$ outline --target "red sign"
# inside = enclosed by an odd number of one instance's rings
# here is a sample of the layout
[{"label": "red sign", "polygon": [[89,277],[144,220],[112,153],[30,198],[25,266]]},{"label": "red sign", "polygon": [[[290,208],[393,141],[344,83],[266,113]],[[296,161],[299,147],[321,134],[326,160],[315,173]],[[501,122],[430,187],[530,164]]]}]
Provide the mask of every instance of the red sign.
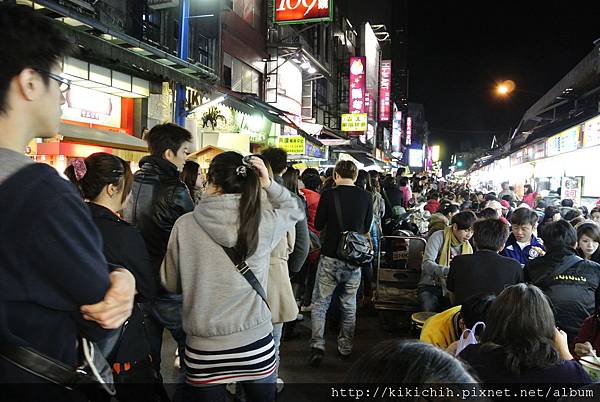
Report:
[{"label": "red sign", "polygon": [[360,57],[350,57],[350,81],[349,112],[350,114],[359,113],[365,113],[366,111],[365,105],[366,81],[366,57],[362,56]]},{"label": "red sign", "polygon": [[325,21],[331,21],[332,17],[333,7],[332,0],[274,0],[274,22],[283,24],[298,23]]},{"label": "red sign", "polygon": [[390,121],[390,104],[391,82],[391,60],[382,60],[380,68],[380,82],[379,103],[380,101],[379,110],[379,121],[384,122]]}]

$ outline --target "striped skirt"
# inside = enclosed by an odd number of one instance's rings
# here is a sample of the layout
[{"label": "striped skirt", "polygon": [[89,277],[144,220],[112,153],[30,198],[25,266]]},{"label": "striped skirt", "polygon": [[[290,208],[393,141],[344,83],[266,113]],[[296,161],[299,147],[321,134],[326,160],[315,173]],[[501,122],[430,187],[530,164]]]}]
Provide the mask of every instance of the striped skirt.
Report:
[{"label": "striped skirt", "polygon": [[251,344],[233,349],[218,351],[202,351],[186,346],[185,353],[185,359],[187,379],[187,383],[191,385],[200,385],[223,384],[234,382],[249,381],[262,379],[270,376],[277,369],[277,362],[272,334],[271,334]]}]

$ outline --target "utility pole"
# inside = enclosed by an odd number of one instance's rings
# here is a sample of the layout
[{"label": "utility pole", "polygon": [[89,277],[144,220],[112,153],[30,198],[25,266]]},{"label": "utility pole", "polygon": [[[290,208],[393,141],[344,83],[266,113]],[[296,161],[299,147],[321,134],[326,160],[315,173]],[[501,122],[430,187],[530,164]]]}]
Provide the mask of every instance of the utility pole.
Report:
[{"label": "utility pole", "polygon": [[[188,58],[188,38],[189,26],[190,0],[181,0],[180,27],[178,49],[178,57],[186,62]],[[174,107],[175,113],[174,119],[175,123],[183,127],[185,124],[185,117],[186,113],[185,109],[186,97],[186,86],[180,83],[176,83],[175,88],[175,103]]]}]

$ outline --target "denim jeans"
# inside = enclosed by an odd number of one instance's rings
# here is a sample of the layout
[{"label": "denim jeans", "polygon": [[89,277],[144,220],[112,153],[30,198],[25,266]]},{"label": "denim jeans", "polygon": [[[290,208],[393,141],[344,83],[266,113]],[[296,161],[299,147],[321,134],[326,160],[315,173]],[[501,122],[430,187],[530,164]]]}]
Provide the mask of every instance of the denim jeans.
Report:
[{"label": "denim jeans", "polygon": [[447,298],[443,296],[443,289],[439,286],[420,286],[418,290],[418,294],[422,310],[428,312],[439,312],[443,311],[449,307],[449,302]]},{"label": "denim jeans", "polygon": [[[276,397],[276,381],[277,375],[274,371],[269,377],[258,380],[237,382],[237,386],[243,388],[243,400],[246,402],[274,402]],[[225,402],[228,400],[226,388],[226,384],[221,384],[201,386],[193,386],[186,383],[183,392],[183,400],[186,402]]]},{"label": "denim jeans", "polygon": [[310,344],[312,348],[325,350],[325,341],[324,337],[326,314],[336,287],[340,287],[339,299],[341,312],[341,323],[338,338],[338,351],[343,355],[349,355],[352,351],[356,319],[356,297],[361,279],[361,271],[360,267],[335,258],[328,257],[322,255],[319,262],[313,294],[313,307],[311,315],[312,327],[312,337]]},{"label": "denim jeans", "polygon": [[275,372],[278,376],[279,360],[280,360],[279,355],[279,351],[283,330],[283,323],[274,323],[273,326],[273,336],[275,351],[275,356],[278,366],[278,367]]},{"label": "denim jeans", "polygon": [[[182,326],[182,317],[181,313],[182,305],[182,300],[180,295],[169,295],[161,297],[150,303],[145,303],[143,306],[149,343],[153,361],[157,372],[160,372],[162,342],[164,329],[169,330],[178,346],[179,353],[184,353],[186,336]],[[180,359],[181,364],[183,369],[183,359]]]}]

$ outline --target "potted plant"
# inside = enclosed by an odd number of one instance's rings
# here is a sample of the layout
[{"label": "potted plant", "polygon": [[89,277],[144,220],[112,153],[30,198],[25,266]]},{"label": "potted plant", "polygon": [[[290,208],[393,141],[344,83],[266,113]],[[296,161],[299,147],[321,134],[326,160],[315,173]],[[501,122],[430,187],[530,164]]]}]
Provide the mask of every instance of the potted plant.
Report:
[{"label": "potted plant", "polygon": [[212,130],[214,131],[218,123],[218,120],[222,120],[226,124],[226,119],[225,117],[216,106],[211,106],[202,116],[203,129],[205,128],[210,124]]}]

